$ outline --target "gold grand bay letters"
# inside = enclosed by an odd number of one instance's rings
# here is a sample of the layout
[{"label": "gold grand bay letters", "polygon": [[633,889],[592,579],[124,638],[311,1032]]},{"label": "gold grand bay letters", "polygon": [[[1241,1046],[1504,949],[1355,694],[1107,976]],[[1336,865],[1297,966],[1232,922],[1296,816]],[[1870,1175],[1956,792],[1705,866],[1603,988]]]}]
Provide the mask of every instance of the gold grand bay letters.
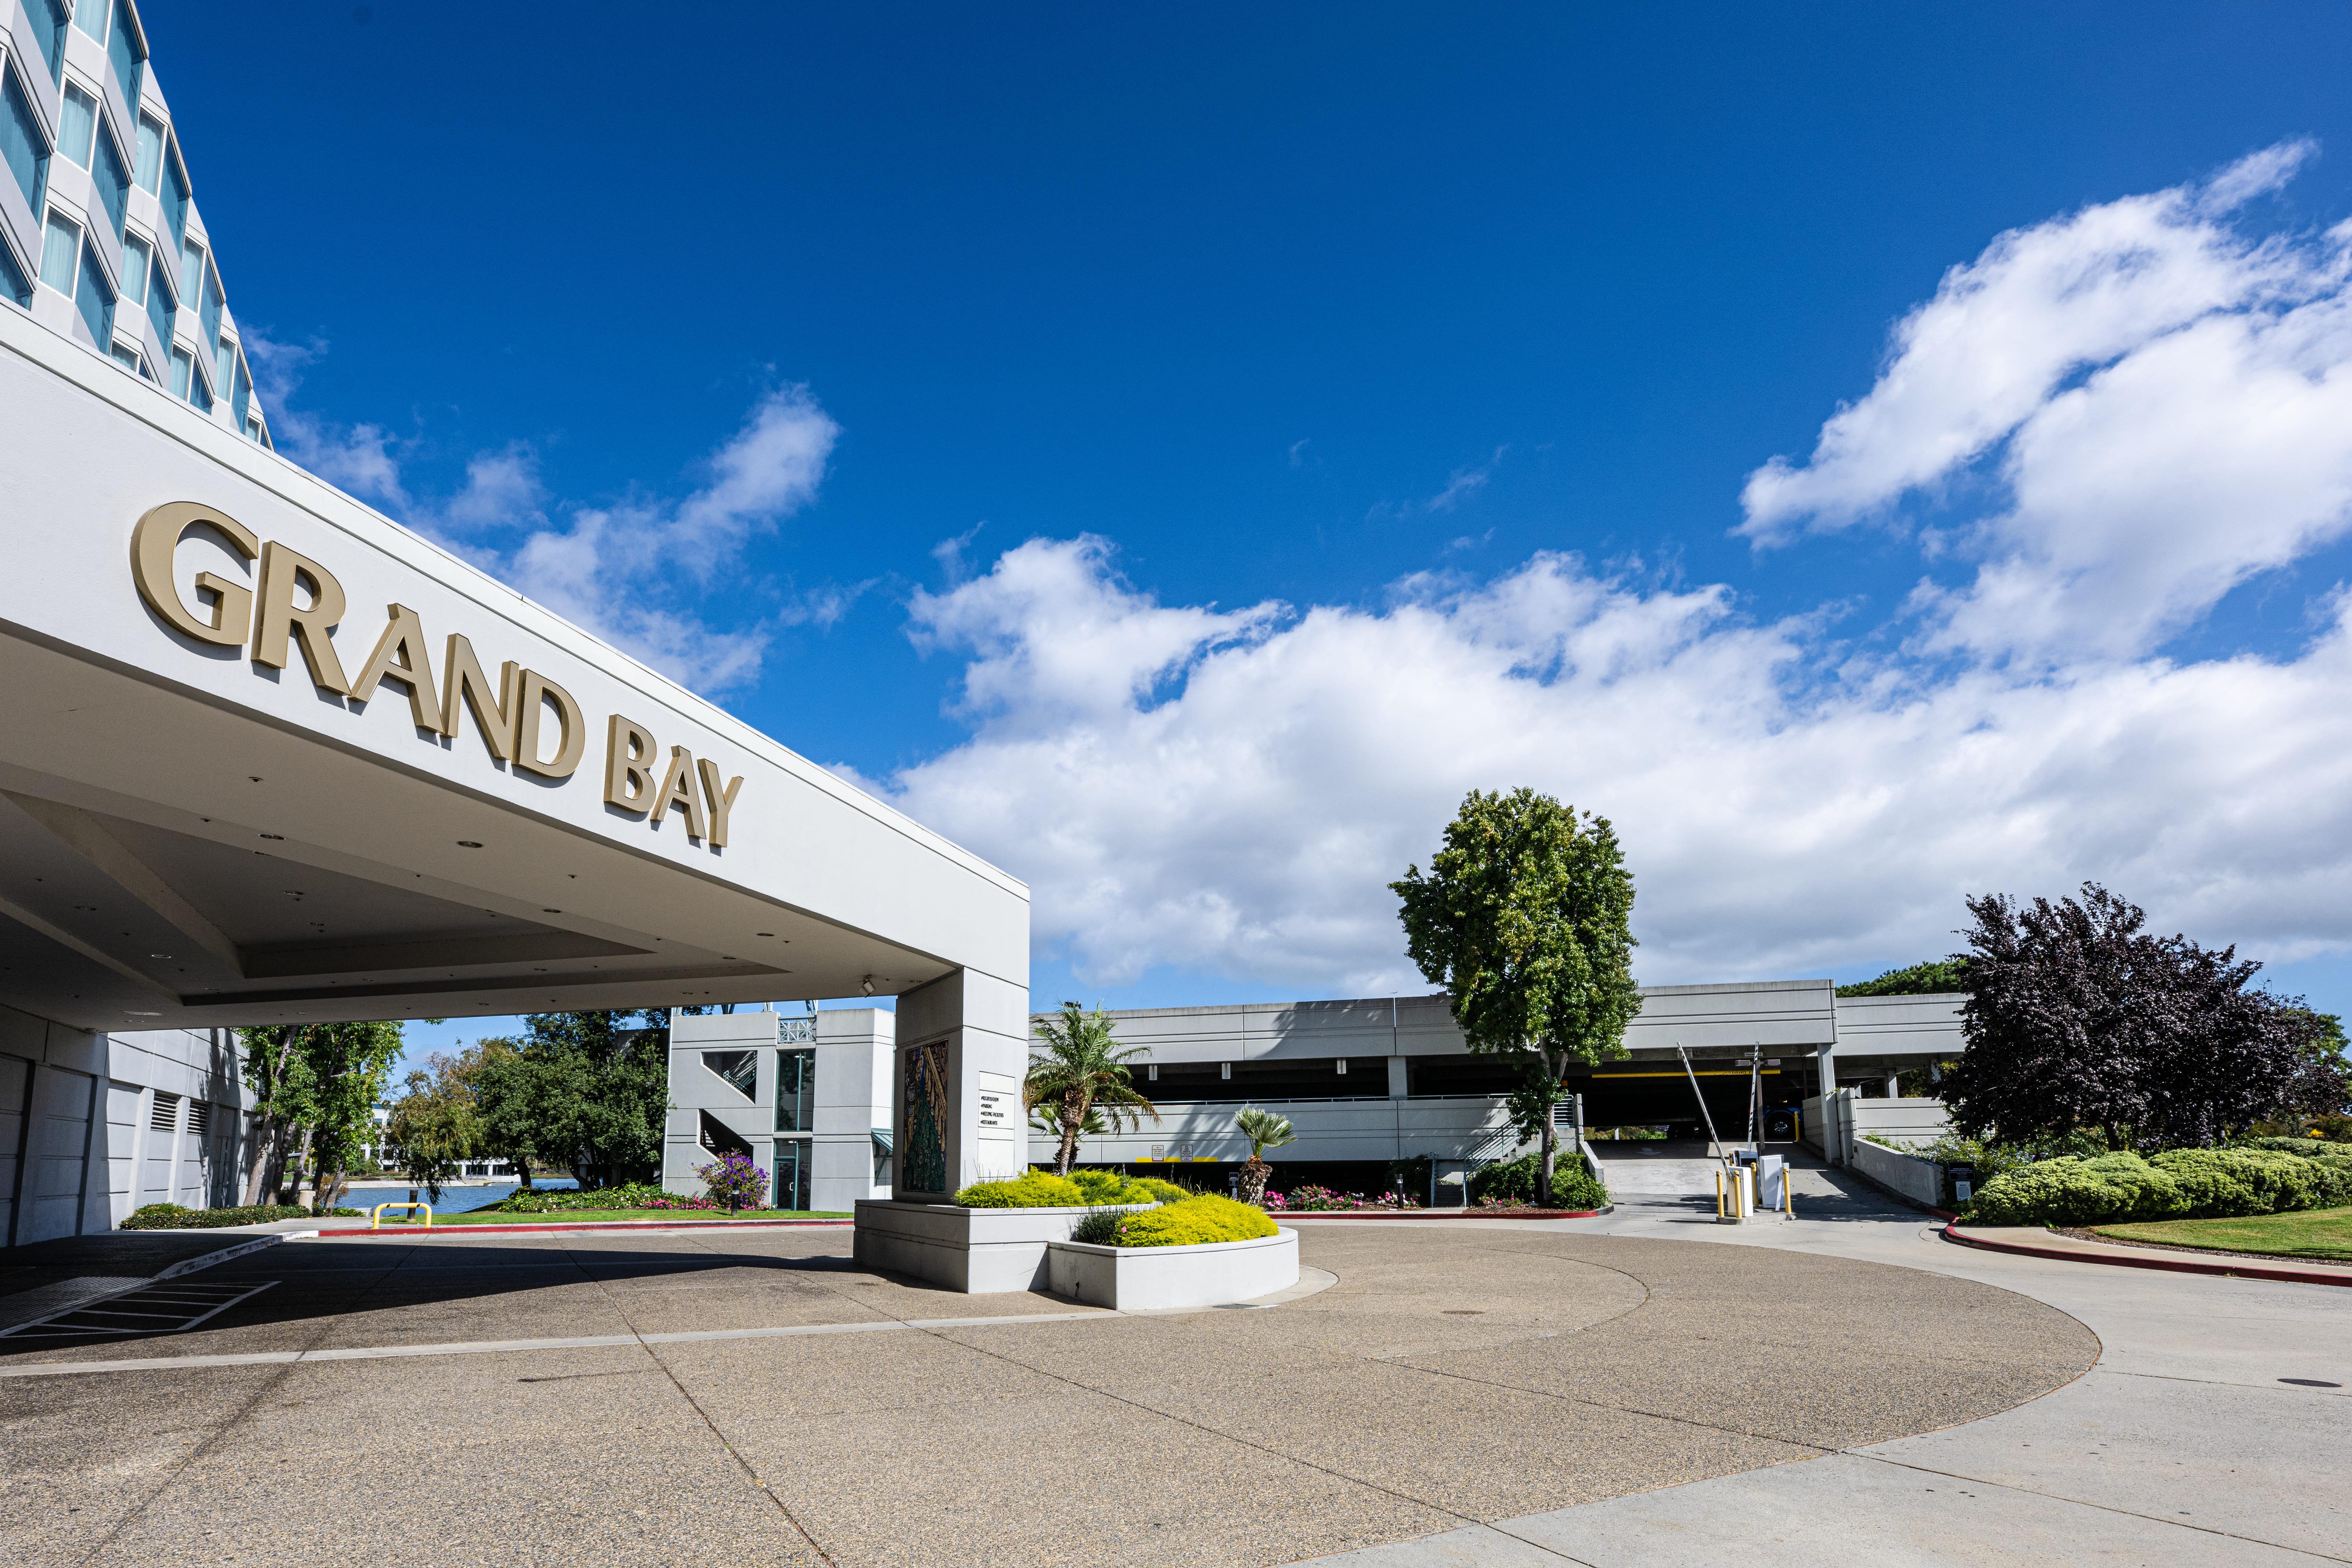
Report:
[{"label": "gold grand bay letters", "polygon": [[[134,584],[150,611],[180,636],[214,647],[248,647],[253,664],[283,672],[297,657],[319,690],[362,708],[388,682],[402,691],[419,735],[454,742],[467,717],[492,761],[551,780],[571,779],[583,759],[591,732],[586,714],[571,693],[542,673],[504,661],[494,684],[467,636],[451,632],[440,647],[437,678],[434,650],[419,613],[396,602],[386,605],[386,625],[355,675],[347,674],[331,636],[348,608],[344,590],[326,567],[198,502],[173,501],[149,510],[132,530],[131,557]],[[674,812],[687,836],[712,849],[725,848],[742,777],[727,778],[716,763],[673,745],[665,757],[645,725],[614,712],[606,721],[605,802],[658,829]],[[177,545],[195,530],[207,530],[257,577],[251,586],[204,571],[195,576],[196,609],[181,598],[173,568]]]}]

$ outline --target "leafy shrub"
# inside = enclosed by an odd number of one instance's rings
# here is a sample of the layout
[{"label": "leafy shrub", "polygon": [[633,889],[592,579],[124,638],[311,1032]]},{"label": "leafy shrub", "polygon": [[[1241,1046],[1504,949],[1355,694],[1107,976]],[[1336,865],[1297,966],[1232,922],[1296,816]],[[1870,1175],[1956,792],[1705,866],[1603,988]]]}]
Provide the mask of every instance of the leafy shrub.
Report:
[{"label": "leafy shrub", "polygon": [[1348,1210],[1360,1205],[1360,1195],[1344,1194],[1326,1187],[1310,1184],[1295,1186],[1286,1194],[1268,1194],[1268,1198],[1280,1198],[1287,1210],[1305,1212]]},{"label": "leafy shrub", "polygon": [[1131,1179],[1107,1169],[1075,1168],[1067,1178],[1041,1168],[1033,1168],[1015,1180],[972,1184],[955,1194],[954,1202],[971,1207],[1094,1207],[1176,1202],[1193,1195],[1172,1184],[1150,1178]]},{"label": "leafy shrub", "polygon": [[[2134,1154],[2105,1154],[2091,1162],[2073,1155],[2043,1160],[2003,1173],[1977,1191],[1967,1213],[1971,1222],[1992,1226],[2083,1226],[2125,1219],[2169,1217],[2185,1211],[2186,1203],[2177,1184]],[[2138,1172],[2126,1172],[2124,1162],[2138,1165]]]},{"label": "leafy shrub", "polygon": [[723,1210],[726,1205],[710,1197],[676,1194],[652,1184],[630,1184],[616,1187],[589,1190],[535,1188],[518,1191],[498,1203],[485,1205],[482,1212],[540,1214],[589,1210],[603,1211],[636,1210],[713,1212]]},{"label": "leafy shrub", "polygon": [[2330,1155],[2352,1157],[2352,1142],[2340,1142],[2316,1136],[2305,1137],[2272,1136],[2246,1139],[2235,1147],[2287,1153],[2308,1157]]},{"label": "leafy shrub", "polygon": [[[281,1220],[313,1217],[308,1208],[296,1205],[266,1205],[250,1206],[195,1209],[168,1203],[147,1205],[129,1215],[116,1228],[125,1230],[190,1229],[215,1228],[266,1223]],[[345,1208],[332,1211],[335,1215],[352,1215],[361,1211]]]},{"label": "leafy shrub", "polygon": [[2146,1161],[2130,1152],[2045,1160],[2005,1172],[1979,1191],[1967,1216],[1979,1224],[2081,1226],[2178,1217],[2228,1217],[2286,1212],[2352,1203],[2352,1156],[2310,1156],[2263,1148],[2167,1150]]},{"label": "leafy shrub", "polygon": [[2294,1211],[2316,1206],[2315,1200],[2328,1184],[2314,1162],[2287,1154],[2263,1150],[2210,1150],[2182,1149],[2157,1154],[2150,1163],[2172,1176],[2187,1196],[2186,1210],[2200,1216],[2230,1216]]},{"label": "leafy shrub", "polygon": [[1115,1208],[1092,1209],[1073,1226],[1072,1240],[1087,1244],[1112,1246],[1118,1244],[1119,1226],[1126,1216],[1127,1210]]},{"label": "leafy shrub", "polygon": [[[1473,1201],[1491,1207],[1502,1205],[1526,1205],[1535,1202],[1540,1152],[1532,1149],[1517,1158],[1484,1166],[1470,1175],[1469,1194]],[[1608,1204],[1607,1193],[1580,1155],[1563,1152],[1556,1159],[1551,1206],[1568,1209],[1597,1209]]]},{"label": "leafy shrub", "polygon": [[1276,1236],[1278,1228],[1268,1214],[1256,1206],[1213,1194],[1200,1194],[1147,1210],[1122,1214],[1116,1222],[1116,1245],[1128,1247],[1196,1245]]},{"label": "leafy shrub", "polygon": [[956,1194],[953,1201],[965,1206],[1005,1208],[1021,1207],[1088,1207],[1086,1192],[1074,1181],[1034,1168],[1015,1180],[972,1184]]}]

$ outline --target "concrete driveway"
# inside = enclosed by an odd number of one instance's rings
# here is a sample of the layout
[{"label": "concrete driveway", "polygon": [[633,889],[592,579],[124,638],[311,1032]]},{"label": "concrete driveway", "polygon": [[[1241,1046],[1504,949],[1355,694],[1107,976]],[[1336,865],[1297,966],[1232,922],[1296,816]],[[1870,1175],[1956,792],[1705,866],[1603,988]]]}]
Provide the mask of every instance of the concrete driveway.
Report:
[{"label": "concrete driveway", "polygon": [[[1735,1562],[1760,1568],[1817,1568],[1825,1562],[1866,1562],[1884,1568],[2072,1563],[2268,1568],[2352,1560],[2352,1289],[2157,1273],[1987,1254],[1941,1241],[1930,1221],[1814,1163],[1796,1186],[1803,1220],[1719,1226],[1672,1194],[1627,1193],[1615,1215],[1549,1226],[1625,1237],[1694,1240],[1741,1254],[1767,1251],[1892,1265],[1965,1287],[1989,1284],[2056,1307],[2098,1335],[2098,1360],[2084,1376],[2005,1412],[1893,1440],[1848,1445],[1821,1458],[1603,1500],[1500,1519],[1411,1542],[1315,1560],[1318,1568],[1695,1568]],[[1939,1348],[1939,1330],[1921,1322],[1918,1349]]]},{"label": "concrete driveway", "polygon": [[860,1269],[841,1231],[362,1239],[284,1244],[191,1278],[262,1288],[185,1333],[0,1345],[0,1560],[12,1564],[467,1563],[1228,1564],[1243,1568],[1451,1534],[1467,1526],[1807,1460],[1995,1414],[2075,1380],[2099,1353],[2095,1339],[2065,1313],[2005,1290],[1853,1258],[1464,1222],[1304,1226],[1303,1259],[1329,1288],[1269,1309],[1122,1317],[1041,1296],[958,1297]]}]

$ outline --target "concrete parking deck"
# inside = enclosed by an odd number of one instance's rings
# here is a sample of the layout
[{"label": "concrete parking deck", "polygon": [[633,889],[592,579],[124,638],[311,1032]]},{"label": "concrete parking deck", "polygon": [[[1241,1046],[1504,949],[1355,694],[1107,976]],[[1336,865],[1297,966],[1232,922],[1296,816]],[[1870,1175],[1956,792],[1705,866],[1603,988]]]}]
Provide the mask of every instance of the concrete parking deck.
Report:
[{"label": "concrete parking deck", "polygon": [[[1757,1469],[1987,1416],[2069,1383],[2095,1361],[2096,1340],[2064,1313],[1999,1289],[1864,1261],[1580,1232],[1572,1221],[1543,1228],[1306,1227],[1303,1257],[1338,1283],[1281,1308],[1145,1318],[1089,1311],[1045,1296],[960,1297],[877,1277],[852,1264],[841,1232],[289,1243],[203,1278],[278,1282],[190,1333],[16,1350],[0,1339],[0,1414],[7,1437],[0,1558],[16,1563],[1267,1563],[1454,1532],[1465,1525]],[[262,1363],[189,1365],[203,1356],[271,1356]],[[375,1352],[287,1363],[289,1351]]]}]

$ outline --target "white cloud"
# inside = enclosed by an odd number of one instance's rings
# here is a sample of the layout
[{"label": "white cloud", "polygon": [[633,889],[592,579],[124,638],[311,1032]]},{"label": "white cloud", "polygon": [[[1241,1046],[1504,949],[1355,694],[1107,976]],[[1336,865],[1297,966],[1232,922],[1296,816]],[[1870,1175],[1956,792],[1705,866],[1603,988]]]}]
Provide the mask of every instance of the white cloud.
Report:
[{"label": "white cloud", "polygon": [[1487,462],[1479,466],[1454,470],[1444,487],[1427,502],[1427,510],[1433,513],[1449,511],[1485,488],[1508,451],[1507,446],[1496,447]]},{"label": "white cloud", "polygon": [[[247,340],[279,450],[290,459],[447,544],[541,602],[699,691],[719,694],[756,681],[771,633],[755,606],[736,605],[740,629],[728,629],[701,605],[712,584],[740,565],[749,541],[814,499],[840,430],[803,386],[787,386],[761,398],[741,427],[706,459],[707,479],[678,500],[640,495],[611,507],[560,507],[546,490],[534,450],[520,442],[475,455],[457,492],[439,498],[415,495],[404,482],[397,444],[377,425],[341,425],[288,405],[306,367],[326,351],[324,342],[289,346],[248,331]],[[830,626],[868,585],[823,590],[785,606],[773,625]]]},{"label": "white cloud", "polygon": [[1743,531],[1763,545],[1887,515],[1906,495],[1981,479],[1991,502],[1943,542],[1979,567],[1972,584],[1923,585],[1912,606],[1925,616],[1921,648],[2047,664],[2081,657],[2134,658],[2161,645],[2241,584],[2352,529],[2352,232],[2263,238],[2231,224],[2242,203],[2286,180],[2315,150],[2294,142],[2243,158],[2203,184],[2118,200],[2001,237],[1895,329],[1886,367],[1868,395],[1828,421],[1811,459],[1801,467],[1776,458],[1748,479]]},{"label": "white cloud", "polygon": [[2237,163],[2202,185],[2114,202],[2003,236],[1902,323],[1877,385],[1829,420],[1807,465],[1768,464],[1747,487],[1748,531],[1761,543],[1846,529],[1979,464],[1992,469],[1981,500],[1942,524],[1959,580],[1928,583],[1891,622],[1848,626],[1849,602],[1764,626],[1742,616],[1727,585],[1668,589],[1548,552],[1487,580],[1421,574],[1380,606],[1169,605],[1119,580],[1104,540],[1031,541],[911,607],[918,645],[962,656],[968,742],[887,782],[908,811],[1031,880],[1038,942],[1104,984],[1165,964],[1261,984],[1364,994],[1414,985],[1385,884],[1428,853],[1466,790],[1531,784],[1617,822],[1639,880],[1640,973],[1650,982],[1801,974],[1948,952],[1969,892],[2059,892],[2097,877],[2147,904],[2161,922],[2284,961],[2352,949],[2352,595],[2326,599],[2308,646],[2280,657],[2175,661],[2152,651],[2240,580],[2339,536],[2352,504],[2351,308],[2340,236],[2259,239],[2230,216],[2310,154],[2294,143]]},{"label": "white cloud", "polygon": [[1886,668],[1850,665],[1826,696],[1798,697],[1790,675],[1836,656],[1810,624],[1746,625],[1723,587],[1647,594],[1552,554],[1466,589],[1412,584],[1384,610],[1321,605],[1287,619],[1273,605],[1232,615],[1162,605],[1116,581],[1099,540],[1024,543],[982,578],[917,604],[916,632],[931,646],[965,647],[972,740],[889,781],[905,809],[1032,881],[1036,937],[1097,983],[1121,984],[1160,963],[1265,982],[1370,994],[1421,984],[1404,962],[1387,882],[1426,856],[1465,791],[1529,784],[1616,821],[1640,880],[1641,973],[1653,983],[1790,974],[1949,952],[1964,893],[2066,890],[2084,876],[2108,879],[2168,918],[2293,957],[2352,935],[2352,706],[2344,702],[2352,644],[2340,618],[2297,660],[2107,666],[2034,683],[1980,670],[1917,689]]},{"label": "white cloud", "polygon": [[384,428],[373,423],[343,425],[289,405],[309,366],[327,353],[327,342],[315,338],[304,344],[282,342],[252,327],[243,327],[243,342],[276,449],[289,459],[355,496],[397,511],[412,504],[403,486],[394,439]]}]

